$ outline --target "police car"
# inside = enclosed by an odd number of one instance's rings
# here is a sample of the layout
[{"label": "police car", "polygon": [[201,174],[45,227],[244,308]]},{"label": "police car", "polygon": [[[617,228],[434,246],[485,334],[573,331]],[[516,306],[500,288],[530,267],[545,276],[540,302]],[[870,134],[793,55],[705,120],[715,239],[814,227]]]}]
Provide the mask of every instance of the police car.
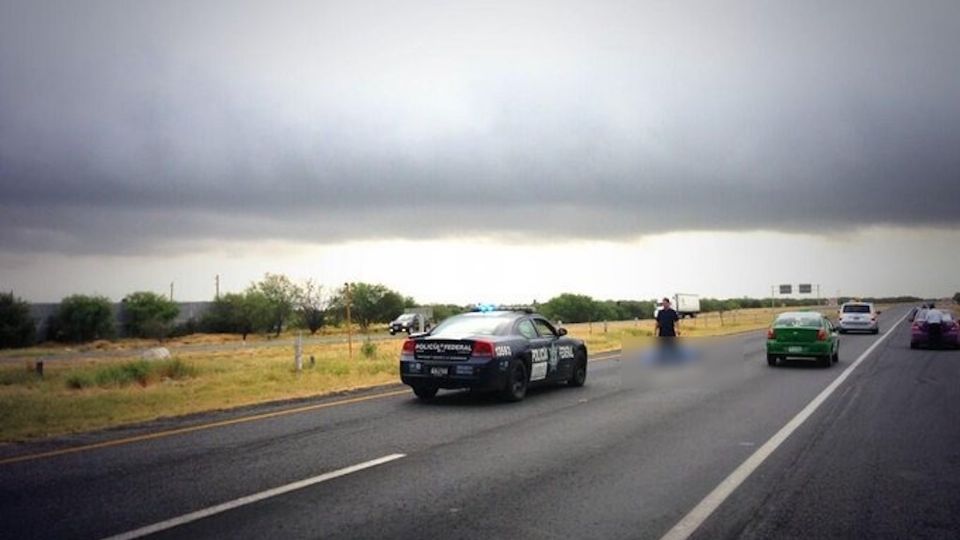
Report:
[{"label": "police car", "polygon": [[496,391],[507,401],[518,401],[523,399],[529,386],[564,382],[571,386],[583,386],[587,372],[587,348],[582,340],[567,337],[565,329],[555,327],[544,317],[528,309],[480,309],[448,318],[427,334],[415,336],[405,341],[400,358],[400,371],[402,382],[410,386],[418,397],[425,400],[432,399],[440,389],[465,388]]}]

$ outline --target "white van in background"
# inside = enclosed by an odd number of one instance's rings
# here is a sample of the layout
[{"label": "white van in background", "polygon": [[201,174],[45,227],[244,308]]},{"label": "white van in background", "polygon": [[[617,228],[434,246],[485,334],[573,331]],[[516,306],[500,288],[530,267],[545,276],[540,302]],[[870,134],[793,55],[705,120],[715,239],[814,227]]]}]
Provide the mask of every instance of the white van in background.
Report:
[{"label": "white van in background", "polygon": [[879,329],[878,316],[880,312],[876,310],[874,304],[867,302],[847,302],[840,306],[838,323],[839,333],[845,333],[851,331],[866,331],[875,334],[879,333]]},{"label": "white van in background", "polygon": [[[701,310],[699,295],[678,293],[673,296],[672,301],[672,307],[677,313],[679,318],[683,319],[689,317],[694,319]],[[658,303],[654,313],[654,319],[663,307]]]}]

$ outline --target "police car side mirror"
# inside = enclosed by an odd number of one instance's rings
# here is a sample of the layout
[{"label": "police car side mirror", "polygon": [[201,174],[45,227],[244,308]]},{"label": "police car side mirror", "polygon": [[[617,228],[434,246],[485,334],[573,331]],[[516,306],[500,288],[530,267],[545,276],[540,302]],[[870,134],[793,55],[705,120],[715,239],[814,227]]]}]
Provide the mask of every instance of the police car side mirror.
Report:
[{"label": "police car side mirror", "polygon": [[557,331],[559,336],[563,336],[567,335],[567,331],[566,329],[561,327]]}]

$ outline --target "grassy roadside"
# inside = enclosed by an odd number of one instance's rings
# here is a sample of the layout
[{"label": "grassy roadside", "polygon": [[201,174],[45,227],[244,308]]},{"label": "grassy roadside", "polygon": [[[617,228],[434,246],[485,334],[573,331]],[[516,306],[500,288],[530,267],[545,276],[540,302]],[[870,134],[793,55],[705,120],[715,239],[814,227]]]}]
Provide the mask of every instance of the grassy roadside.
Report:
[{"label": "grassy roadside", "polygon": [[[345,343],[304,347],[304,370],[295,372],[291,347],[252,348],[244,350],[185,353],[175,355],[181,373],[147,374],[140,378],[125,379],[124,371],[141,372],[135,367],[142,363],[135,357],[83,360],[72,363],[56,363],[46,369],[42,379],[17,365],[0,367],[0,441],[7,442],[103,428],[129,423],[279,400],[321,395],[397,381],[396,364],[401,342],[377,343],[375,353],[365,358],[355,345],[353,361],[349,360]],[[76,385],[77,380],[94,381],[88,385]],[[312,366],[309,360],[311,354],[316,359]]]},{"label": "grassy roadside", "polygon": [[[0,365],[0,443],[97,429],[160,418],[288,399],[315,396],[397,382],[397,361],[402,340],[377,341],[365,356],[359,343],[354,344],[352,361],[348,356],[347,345],[342,343],[304,345],[304,369],[299,373],[294,370],[292,349],[289,345],[222,350],[176,351],[172,360],[141,362],[135,354],[97,358],[82,358],[49,364],[42,379],[26,370],[22,364]],[[651,339],[654,321],[623,321],[604,323],[566,325],[571,335],[585,340],[591,354],[620,349],[624,341]],[[729,334],[765,328],[776,313],[786,309],[725,312],[722,323],[718,314],[707,314],[681,322],[682,335],[694,338]],[[316,360],[311,366],[310,355]]]},{"label": "grassy roadside", "polygon": [[[48,356],[68,356],[75,353],[94,354],[99,352],[108,353],[119,353],[159,346],[163,346],[173,349],[186,346],[204,345],[208,346],[229,345],[240,345],[245,342],[239,334],[192,334],[185,336],[165,339],[162,343],[151,339],[126,338],[113,340],[101,340],[80,344],[67,344],[52,342],[45,342],[29,348],[0,350],[0,359],[13,358],[38,358]],[[288,341],[297,337],[299,330],[284,331],[280,336],[257,334],[247,335],[246,345],[270,345],[279,341]],[[337,326],[324,327],[313,336],[306,332],[301,332],[305,340],[328,338],[346,338],[348,333],[345,327]],[[385,334],[388,330],[385,325],[376,325],[369,328],[369,334]],[[361,339],[358,329],[354,327],[353,334],[355,341]]]}]

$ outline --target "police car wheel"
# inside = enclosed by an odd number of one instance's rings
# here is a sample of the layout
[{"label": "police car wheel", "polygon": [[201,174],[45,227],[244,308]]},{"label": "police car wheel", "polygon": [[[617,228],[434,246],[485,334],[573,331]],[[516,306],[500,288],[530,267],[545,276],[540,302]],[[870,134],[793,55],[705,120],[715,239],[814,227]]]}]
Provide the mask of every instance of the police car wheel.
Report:
[{"label": "police car wheel", "polygon": [[587,359],[578,354],[577,362],[573,373],[568,381],[568,386],[580,387],[585,384],[587,373]]},{"label": "police car wheel", "polygon": [[518,361],[513,363],[510,369],[506,385],[501,394],[504,400],[514,402],[522,400],[525,396],[528,383],[526,369],[523,362]]},{"label": "police car wheel", "polygon": [[424,400],[429,400],[435,397],[438,392],[438,387],[434,386],[422,385],[412,386],[415,394],[419,399]]}]

